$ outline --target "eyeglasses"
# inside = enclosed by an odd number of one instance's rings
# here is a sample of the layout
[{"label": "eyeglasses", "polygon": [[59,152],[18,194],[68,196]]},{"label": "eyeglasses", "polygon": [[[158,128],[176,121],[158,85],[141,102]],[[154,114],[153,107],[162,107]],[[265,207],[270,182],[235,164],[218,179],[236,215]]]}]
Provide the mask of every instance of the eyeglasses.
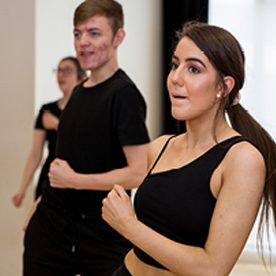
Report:
[{"label": "eyeglasses", "polygon": [[73,70],[75,69],[68,67],[64,67],[66,68],[54,68],[53,71],[54,74],[61,74],[65,76],[68,76],[76,72],[76,70]]}]

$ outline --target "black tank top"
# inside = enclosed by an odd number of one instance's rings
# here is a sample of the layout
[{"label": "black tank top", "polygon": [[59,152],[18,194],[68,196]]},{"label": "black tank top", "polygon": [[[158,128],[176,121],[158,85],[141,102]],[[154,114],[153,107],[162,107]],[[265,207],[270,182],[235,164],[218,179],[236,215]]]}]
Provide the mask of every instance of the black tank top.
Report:
[{"label": "black tank top", "polygon": [[[207,239],[210,223],[216,202],[216,198],[212,194],[210,188],[210,179],[215,169],[217,168],[232,145],[242,141],[246,141],[242,136],[235,136],[217,144],[199,157],[188,164],[176,169],[151,174],[152,170],[160,158],[169,142],[174,136],[168,139],[156,160],[153,166],[138,189],[135,196],[134,202],[137,218],[146,225],[161,234],[174,241],[187,245],[204,247]],[[156,267],[166,269],[165,267],[160,264],[136,246],[134,246],[134,251],[137,257],[143,262]]]}]

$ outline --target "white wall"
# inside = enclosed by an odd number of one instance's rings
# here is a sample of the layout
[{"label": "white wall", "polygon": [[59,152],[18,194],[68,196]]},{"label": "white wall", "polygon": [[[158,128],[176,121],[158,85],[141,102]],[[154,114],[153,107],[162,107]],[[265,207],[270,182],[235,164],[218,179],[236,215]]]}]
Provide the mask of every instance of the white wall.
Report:
[{"label": "white wall", "polygon": [[275,86],[274,82],[276,75],[276,37],[275,33],[276,21],[276,0],[230,0],[210,0],[209,22],[223,27],[233,33],[240,42],[245,52],[246,58],[246,82],[244,88],[241,92],[241,102],[256,119],[276,138],[276,111],[275,107],[276,99]]},{"label": "white wall", "polygon": [[[119,49],[119,62],[122,68],[129,73],[140,89],[148,104],[148,112],[147,123],[149,127],[151,137],[159,136],[160,119],[159,108],[160,90],[159,85],[160,67],[160,51],[161,31],[159,22],[160,20],[160,1],[156,0],[140,0],[135,2],[128,0],[118,0],[123,5],[125,16],[126,39]],[[75,55],[73,47],[73,15],[74,9],[83,1],[77,0],[36,0],[36,79],[35,88],[36,94],[35,107],[36,113],[41,105],[41,104],[60,97],[60,93],[58,90],[55,77],[52,70],[61,58],[67,55]]]},{"label": "white wall", "polygon": [[19,1],[15,0],[0,1],[0,32],[1,36],[0,67],[0,123],[1,127],[0,144],[0,221],[1,225],[0,230],[0,275],[11,275],[9,276],[21,275],[21,262],[22,258],[23,236],[22,226],[31,202],[33,198],[31,192],[27,197],[22,208],[18,209],[13,206],[11,198],[18,188],[22,173],[25,159],[30,147],[31,142],[33,110],[34,110],[34,79],[33,75],[34,71],[34,0]]},{"label": "white wall", "polygon": [[[276,138],[276,107],[275,109],[276,99],[275,83],[276,73],[276,37],[275,33],[276,23],[276,0],[271,0],[210,0],[209,19],[210,23],[223,27],[230,31],[240,42],[245,52],[246,60],[246,74],[247,76],[245,85],[241,92],[241,103],[255,118],[259,122],[270,132],[274,139]],[[256,254],[257,250],[256,245],[256,236],[257,230],[255,226],[246,246],[244,254]],[[271,232],[272,252],[276,255],[276,242],[274,234]]]}]

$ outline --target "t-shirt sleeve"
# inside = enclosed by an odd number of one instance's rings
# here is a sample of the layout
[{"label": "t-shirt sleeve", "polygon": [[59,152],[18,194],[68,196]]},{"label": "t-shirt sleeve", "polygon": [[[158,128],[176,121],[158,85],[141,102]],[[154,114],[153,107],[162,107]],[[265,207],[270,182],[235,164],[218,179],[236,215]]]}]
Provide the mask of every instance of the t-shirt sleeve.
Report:
[{"label": "t-shirt sleeve", "polygon": [[35,121],[35,129],[44,129],[42,122],[42,116],[45,109],[45,105],[43,105],[40,109]]},{"label": "t-shirt sleeve", "polygon": [[145,121],[146,117],[146,105],[145,101],[143,97],[139,91],[135,86],[130,85],[123,88],[117,93],[115,103],[116,101],[114,117],[116,118],[115,124],[116,124],[118,138],[122,146],[123,145],[133,145],[144,144],[149,142],[149,137]]}]

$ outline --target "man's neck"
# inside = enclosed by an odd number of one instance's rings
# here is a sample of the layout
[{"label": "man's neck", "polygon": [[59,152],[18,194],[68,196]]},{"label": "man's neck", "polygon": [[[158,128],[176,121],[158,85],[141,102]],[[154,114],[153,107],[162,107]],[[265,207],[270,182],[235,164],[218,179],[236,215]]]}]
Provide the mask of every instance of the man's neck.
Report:
[{"label": "man's neck", "polygon": [[108,68],[105,67],[101,69],[92,71],[89,78],[84,84],[85,87],[89,87],[94,86],[98,84],[103,82],[108,79],[115,74],[115,73],[119,68],[118,64],[116,63],[112,64],[114,65],[108,67]]}]

